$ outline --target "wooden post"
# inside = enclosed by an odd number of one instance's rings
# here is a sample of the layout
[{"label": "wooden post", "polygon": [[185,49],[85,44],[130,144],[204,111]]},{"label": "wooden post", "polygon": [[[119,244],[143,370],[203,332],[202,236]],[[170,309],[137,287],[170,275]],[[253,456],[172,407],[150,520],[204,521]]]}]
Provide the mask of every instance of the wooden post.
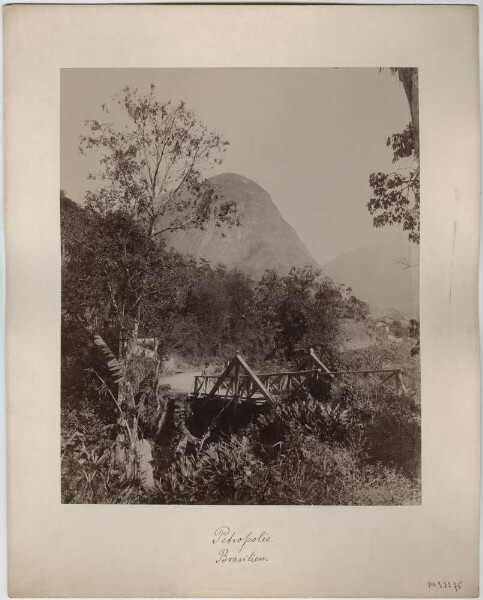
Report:
[{"label": "wooden post", "polygon": [[220,376],[210,391],[207,395],[209,396],[213,396],[217,392],[219,388],[222,384],[225,379],[230,373],[234,367],[237,361],[237,357],[235,356],[224,371]]},{"label": "wooden post", "polygon": [[[240,365],[238,359],[235,364],[235,369],[234,390],[234,397],[236,397],[239,395],[240,387]],[[235,357],[238,358],[238,352]]]},{"label": "wooden post", "polygon": [[199,376],[195,376],[195,382],[193,394],[194,397],[197,397],[199,390]]},{"label": "wooden post", "polygon": [[247,378],[246,387],[246,399],[249,399],[251,396],[253,392],[252,389],[252,383],[250,379],[251,378]]},{"label": "wooden post", "polygon": [[408,390],[403,379],[401,370],[400,369],[397,373],[397,379],[399,386],[400,393],[404,394],[408,394]]},{"label": "wooden post", "polygon": [[320,360],[315,353],[312,347],[309,350],[309,354],[313,362],[315,362],[317,366],[327,373],[331,373],[330,374],[331,379],[335,379],[333,378],[335,377],[327,367]]},{"label": "wooden post", "polygon": [[245,371],[249,376],[254,384],[259,390],[268,402],[273,405],[276,403],[268,391],[262,383],[258,377],[251,369],[245,361],[240,354],[237,354],[235,359]]}]

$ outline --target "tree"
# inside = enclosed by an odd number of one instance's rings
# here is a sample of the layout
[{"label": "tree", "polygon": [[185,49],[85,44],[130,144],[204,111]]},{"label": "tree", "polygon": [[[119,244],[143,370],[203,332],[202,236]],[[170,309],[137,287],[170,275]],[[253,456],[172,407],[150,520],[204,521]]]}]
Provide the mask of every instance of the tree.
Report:
[{"label": "tree", "polygon": [[365,302],[360,300],[352,294],[348,300],[346,304],[346,316],[353,319],[357,321],[364,320],[367,318],[370,313],[369,305]]},{"label": "tree", "polygon": [[397,73],[400,81],[403,85],[409,104],[413,129],[414,129],[414,136],[415,152],[419,161],[419,100],[418,77],[418,70],[415,68],[392,68],[392,72]]},{"label": "tree", "polygon": [[265,337],[271,340],[272,346],[271,354],[295,363],[312,347],[323,357],[330,360],[332,352],[336,349],[339,339],[339,318],[342,301],[342,295],[336,285],[328,278],[322,278],[320,270],[308,265],[302,268],[292,268],[286,276],[281,277],[273,271],[267,271],[257,287],[257,296],[261,327]]},{"label": "tree", "polygon": [[[182,101],[177,104],[157,101],[155,86],[151,85],[149,94],[143,95],[127,86],[113,101],[110,106],[104,104],[101,109],[107,118],[114,111],[115,121],[86,120],[88,134],[81,136],[81,153],[100,152],[99,171],[88,176],[98,185],[86,193],[86,207],[92,212],[107,220],[123,215],[139,224],[140,234],[137,244],[151,255],[152,247],[148,244],[169,231],[202,228],[209,220],[230,225],[238,224],[236,208],[233,202],[220,197],[203,174],[220,163],[228,144],[216,131],[210,131]],[[127,336],[127,354],[122,359],[129,360],[129,349],[137,338],[142,308],[147,296],[153,297],[152,270],[142,268],[131,268],[127,279],[119,274],[119,285],[136,286],[135,300],[130,306],[136,310],[130,332],[120,323],[122,337]],[[111,256],[113,266],[126,267],[122,246],[118,257]],[[115,299],[111,293],[111,304]]]},{"label": "tree", "polygon": [[393,163],[404,161],[410,164],[388,174],[380,172],[371,174],[369,180],[373,193],[367,205],[369,211],[373,216],[373,223],[375,227],[397,224],[401,224],[404,231],[407,231],[409,240],[415,243],[419,243],[420,237],[420,183],[419,160],[419,114],[418,91],[418,71],[414,68],[393,68],[392,72],[397,73],[405,91],[409,104],[411,115],[411,121],[402,133],[397,133],[388,137],[386,144],[393,149]]},{"label": "tree", "polygon": [[[105,215],[83,209],[64,197],[61,202],[63,266],[62,271],[62,316],[63,348],[66,354],[77,356],[81,345],[87,346],[86,340],[94,334],[99,334],[116,353],[119,361],[126,367],[134,350],[139,328],[158,338],[164,330],[169,316],[182,308],[191,282],[191,269],[189,263],[174,250],[169,250],[146,237],[140,224],[120,209]],[[121,388],[119,392],[121,400],[125,395]],[[77,349],[71,343],[76,339]]]},{"label": "tree", "polygon": [[80,151],[84,154],[93,151],[100,151],[99,172],[89,174],[90,179],[99,183],[98,187],[86,193],[86,206],[102,214],[107,214],[120,209],[142,222],[147,237],[152,238],[177,229],[202,228],[209,219],[214,218],[217,223],[236,223],[236,208],[233,203],[220,198],[214,189],[205,178],[204,172],[222,163],[222,157],[229,144],[217,131],[210,131],[182,101],[175,105],[170,102],[161,102],[156,99],[154,84],[147,95],[142,95],[126,86],[121,94],[114,98],[112,106],[102,104],[102,111],[107,116],[117,111],[116,122],[93,120],[85,121],[89,132],[81,137]]},{"label": "tree", "polygon": [[237,270],[230,270],[225,277],[225,286],[226,292],[229,302],[229,322],[230,342],[240,349],[248,345],[252,346],[253,342],[252,335],[255,323],[254,306],[254,295],[253,283],[249,277]]}]

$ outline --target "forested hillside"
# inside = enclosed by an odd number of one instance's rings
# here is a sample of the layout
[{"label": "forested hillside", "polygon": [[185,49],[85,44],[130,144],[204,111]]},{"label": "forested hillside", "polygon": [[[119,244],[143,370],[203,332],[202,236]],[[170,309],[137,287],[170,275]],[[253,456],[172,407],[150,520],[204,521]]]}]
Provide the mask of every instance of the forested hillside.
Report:
[{"label": "forested hillside", "polygon": [[[257,282],[240,272],[189,258],[162,244],[146,241],[136,220],[118,211],[107,218],[80,207],[63,195],[61,199],[62,239],[62,407],[63,497],[65,502],[122,502],[393,503],[417,502],[417,489],[411,481],[418,473],[418,405],[399,405],[380,389],[355,382],[311,392],[316,396],[297,395],[273,413],[225,413],[225,420],[209,426],[209,440],[192,455],[200,440],[192,435],[199,427],[200,414],[189,412],[159,380],[166,360],[175,352],[193,365],[224,364],[239,350],[256,369],[265,370],[295,367],[310,346],[333,368],[380,368],[388,363],[387,349],[347,353],[342,346],[341,322],[367,322],[368,307],[309,265],[282,276],[268,269]],[[407,338],[394,348],[398,355],[388,364],[412,363],[417,383],[417,359],[410,359],[411,341]],[[150,352],[143,354],[130,335],[134,326],[138,340],[150,338]],[[281,484],[292,480],[293,470],[302,472],[299,488]],[[352,469],[355,478],[349,486],[348,474]],[[375,468],[378,460],[388,465]]]}]

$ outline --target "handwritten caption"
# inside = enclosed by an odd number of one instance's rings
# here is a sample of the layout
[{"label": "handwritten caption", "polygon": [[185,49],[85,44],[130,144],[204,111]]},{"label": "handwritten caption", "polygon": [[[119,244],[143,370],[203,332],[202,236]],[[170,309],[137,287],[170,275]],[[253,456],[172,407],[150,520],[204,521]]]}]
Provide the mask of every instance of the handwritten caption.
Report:
[{"label": "handwritten caption", "polygon": [[428,587],[429,589],[434,588],[445,589],[449,589],[453,590],[457,592],[461,590],[463,581],[427,581]]},{"label": "handwritten caption", "polygon": [[215,563],[220,564],[263,563],[269,562],[267,551],[273,540],[267,531],[256,532],[250,531],[246,533],[239,534],[227,526],[221,526],[216,529],[212,539],[212,543],[216,548],[216,554]]}]

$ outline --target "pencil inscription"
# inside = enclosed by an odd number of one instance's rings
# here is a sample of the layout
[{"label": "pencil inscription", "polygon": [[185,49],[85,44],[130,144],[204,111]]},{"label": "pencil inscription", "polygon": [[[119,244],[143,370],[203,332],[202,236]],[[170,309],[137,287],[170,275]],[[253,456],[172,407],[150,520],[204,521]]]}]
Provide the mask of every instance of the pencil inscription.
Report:
[{"label": "pencil inscription", "polygon": [[461,590],[463,581],[441,581],[426,581],[429,589],[435,588],[444,589],[448,589],[453,590],[457,592]]}]

